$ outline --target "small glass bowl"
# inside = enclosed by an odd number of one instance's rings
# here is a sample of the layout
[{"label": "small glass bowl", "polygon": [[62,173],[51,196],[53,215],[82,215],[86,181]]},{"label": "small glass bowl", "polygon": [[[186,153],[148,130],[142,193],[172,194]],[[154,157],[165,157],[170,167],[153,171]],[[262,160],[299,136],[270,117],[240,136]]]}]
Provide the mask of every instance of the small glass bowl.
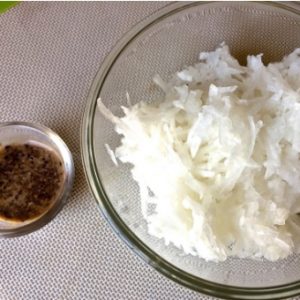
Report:
[{"label": "small glass bowl", "polygon": [[60,159],[63,165],[65,175],[63,185],[60,193],[54,202],[45,213],[33,219],[22,222],[14,222],[0,221],[0,237],[13,237],[27,234],[41,228],[43,226],[52,220],[62,208],[71,190],[73,183],[75,171],[74,170],[74,165],[72,156],[68,148],[62,139],[54,132],[50,129],[44,126],[25,122],[9,122],[9,123],[0,123],[0,143],[2,147],[11,144],[21,144],[30,143],[47,149],[54,152]]}]

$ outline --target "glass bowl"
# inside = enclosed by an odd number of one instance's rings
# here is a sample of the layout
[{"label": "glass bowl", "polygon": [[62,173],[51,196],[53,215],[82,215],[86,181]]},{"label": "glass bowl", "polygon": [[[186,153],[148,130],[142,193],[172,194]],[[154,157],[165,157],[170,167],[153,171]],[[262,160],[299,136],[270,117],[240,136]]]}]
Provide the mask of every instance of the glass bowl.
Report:
[{"label": "glass bowl", "polygon": [[121,39],[107,57],[95,78],[89,94],[82,127],[82,152],[85,169],[89,184],[103,214],[115,231],[129,246],[137,254],[153,267],[168,277],[194,290],[217,297],[232,299],[280,299],[300,294],[300,255],[294,255],[277,262],[232,258],[220,263],[207,262],[196,257],[185,255],[172,245],[166,246],[163,241],[149,235],[141,213],[138,188],[130,173],[130,166],[125,164],[116,167],[111,160],[105,148],[105,144],[109,144],[113,149],[120,144],[120,137],[113,131],[113,125],[102,116],[96,107],[97,98],[100,97],[106,106],[116,115],[122,116],[121,105],[127,106],[126,91],[134,104],[142,100],[152,101],[161,95],[159,90],[154,87],[152,79],[155,74],[159,74],[165,79],[183,67],[195,63],[201,51],[212,51],[223,41],[230,46],[232,54],[244,63],[247,55],[264,53],[263,59],[265,63],[272,61],[281,60],[283,56],[300,46],[300,7],[292,3],[254,2],[208,2],[192,3],[182,2],[168,5],[137,25]]},{"label": "glass bowl", "polygon": [[55,216],[62,208],[72,188],[74,177],[74,166],[72,156],[68,148],[62,139],[54,132],[50,129],[44,126],[25,122],[9,122],[0,124],[0,143],[3,147],[7,145],[16,144],[25,144],[27,143],[42,147],[54,152],[61,160],[64,172],[64,180],[62,184],[62,188],[60,192],[53,203],[46,212],[35,218],[28,221],[18,222],[12,222],[0,221],[0,237],[14,237],[30,233],[40,228],[52,220]]}]

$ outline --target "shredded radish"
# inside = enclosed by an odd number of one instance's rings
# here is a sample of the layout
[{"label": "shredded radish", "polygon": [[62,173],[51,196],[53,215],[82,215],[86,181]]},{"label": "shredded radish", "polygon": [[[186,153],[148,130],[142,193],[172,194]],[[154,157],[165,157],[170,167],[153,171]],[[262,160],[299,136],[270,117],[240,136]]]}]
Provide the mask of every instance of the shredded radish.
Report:
[{"label": "shredded radish", "polygon": [[292,253],[300,250],[300,219],[297,215],[300,211],[300,50],[299,48],[279,62],[265,66],[262,62],[262,55],[248,56],[246,66],[241,66],[237,60],[232,57],[227,46],[223,44],[214,51],[200,54],[198,63],[177,73],[167,82],[157,75],[154,80],[165,93],[165,98],[154,104],[141,102],[123,109],[125,115],[120,118],[113,115],[99,99],[98,106],[103,115],[115,124],[115,131],[122,136],[121,144],[113,153],[108,150],[111,157],[116,164],[115,157],[122,162],[132,164],[132,175],[140,189],[142,213],[148,225],[148,230],[150,234],[182,249],[184,253],[198,256],[209,261],[223,261],[230,256],[242,258],[265,258],[272,261],[284,258]]}]

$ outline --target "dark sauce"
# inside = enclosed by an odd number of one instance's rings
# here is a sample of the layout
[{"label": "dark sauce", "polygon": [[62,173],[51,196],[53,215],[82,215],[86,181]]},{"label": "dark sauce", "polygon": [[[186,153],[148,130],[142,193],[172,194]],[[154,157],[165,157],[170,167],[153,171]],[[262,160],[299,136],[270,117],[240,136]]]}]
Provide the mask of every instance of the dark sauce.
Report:
[{"label": "dark sauce", "polygon": [[30,144],[12,144],[4,147],[0,147],[0,218],[8,221],[21,222],[36,218],[46,212],[53,204],[62,188],[64,180],[64,171],[61,160],[55,153],[45,148]]}]

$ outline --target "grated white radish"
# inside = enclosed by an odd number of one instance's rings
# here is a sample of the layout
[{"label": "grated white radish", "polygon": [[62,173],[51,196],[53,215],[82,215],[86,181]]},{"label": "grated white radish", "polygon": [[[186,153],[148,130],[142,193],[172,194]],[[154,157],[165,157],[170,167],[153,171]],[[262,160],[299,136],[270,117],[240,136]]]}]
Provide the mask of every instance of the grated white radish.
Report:
[{"label": "grated white radish", "polygon": [[[157,104],[139,103],[123,109],[125,116],[121,118],[114,116],[99,99],[98,106],[103,115],[115,124],[115,131],[122,136],[121,144],[114,152],[116,158],[123,162],[132,164],[132,174],[140,188],[142,213],[147,222],[150,234],[180,248],[187,254],[196,255],[206,260],[223,261],[229,256],[256,258],[263,257],[272,261],[284,258],[292,253],[300,250],[300,219],[297,215],[300,210],[300,48],[278,62],[266,66],[261,62],[262,55],[248,57],[246,66],[241,66],[237,60],[232,57],[227,46],[223,44],[213,52],[200,53],[198,64],[186,68],[174,75],[169,82],[165,82],[157,75],[154,80],[165,92],[165,98]],[[155,205],[154,213],[148,210],[150,204]],[[110,156],[114,158],[113,154],[109,151]]]}]

